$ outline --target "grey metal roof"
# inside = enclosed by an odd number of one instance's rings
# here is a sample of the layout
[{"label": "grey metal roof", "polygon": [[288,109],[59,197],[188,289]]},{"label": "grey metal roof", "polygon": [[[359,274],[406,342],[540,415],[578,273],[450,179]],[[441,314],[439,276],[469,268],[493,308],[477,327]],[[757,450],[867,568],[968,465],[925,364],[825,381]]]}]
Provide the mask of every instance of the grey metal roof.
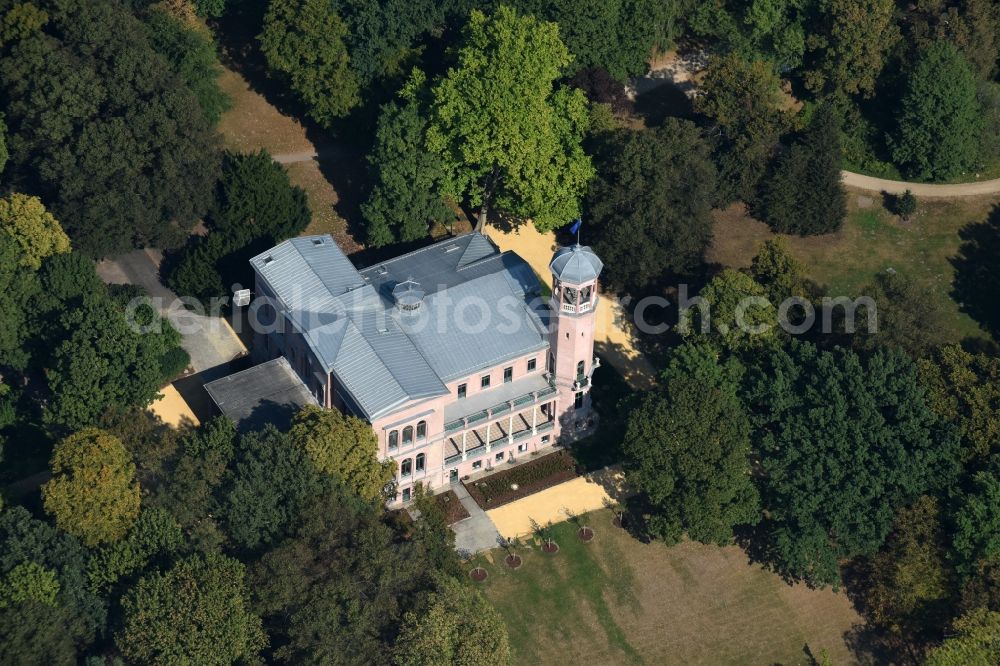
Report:
[{"label": "grey metal roof", "polygon": [[270,423],[283,430],[289,428],[292,416],[308,404],[319,404],[283,356],[205,384],[205,389],[224,415],[230,418],[240,430],[254,430]]},{"label": "grey metal roof", "polygon": [[[322,364],[369,419],[385,416],[409,401],[446,394],[445,382],[547,345],[544,325],[548,309],[537,297],[542,286],[529,266],[513,252],[502,253],[487,237],[474,233],[442,241],[358,272],[329,235],[295,238],[251,259],[260,276],[280,300]],[[403,285],[417,283],[422,299],[417,309],[404,312],[394,306]],[[401,290],[415,296],[410,286]]]},{"label": "grey metal roof", "polygon": [[576,245],[559,248],[550,264],[550,269],[556,279],[572,284],[579,284],[597,279],[603,268],[603,264],[589,246]]}]

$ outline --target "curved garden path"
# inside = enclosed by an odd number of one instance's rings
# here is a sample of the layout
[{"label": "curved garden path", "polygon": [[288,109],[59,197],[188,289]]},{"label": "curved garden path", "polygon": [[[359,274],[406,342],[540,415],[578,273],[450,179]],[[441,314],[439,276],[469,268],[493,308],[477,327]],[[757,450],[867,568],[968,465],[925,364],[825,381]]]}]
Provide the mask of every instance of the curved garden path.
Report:
[{"label": "curved garden path", "polygon": [[932,198],[937,197],[946,198],[997,194],[1000,193],[1000,179],[977,182],[949,184],[912,183],[900,181],[882,179],[842,170],[842,177],[844,185],[860,189],[893,194],[903,194],[908,188],[915,196]]}]

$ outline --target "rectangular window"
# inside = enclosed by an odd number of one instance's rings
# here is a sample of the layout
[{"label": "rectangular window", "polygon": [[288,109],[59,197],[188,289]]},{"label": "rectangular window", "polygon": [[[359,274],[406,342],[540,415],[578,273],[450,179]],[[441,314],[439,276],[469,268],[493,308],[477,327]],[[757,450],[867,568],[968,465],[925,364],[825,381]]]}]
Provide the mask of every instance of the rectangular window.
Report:
[{"label": "rectangular window", "polygon": [[481,388],[485,389],[489,387],[491,382],[491,379],[490,375],[485,375],[481,377]]},{"label": "rectangular window", "polygon": [[544,435],[541,439],[541,443],[543,444],[547,444],[550,440],[550,436],[548,435]]},{"label": "rectangular window", "polygon": [[467,392],[467,384],[463,383],[458,386],[457,391],[457,395],[458,399],[465,399]]},{"label": "rectangular window", "polygon": [[500,461],[504,460],[505,454],[504,452],[499,452],[495,454],[495,461]]},{"label": "rectangular window", "polygon": [[482,461],[476,461],[472,463],[472,469],[475,470],[481,469],[482,465]]},{"label": "rectangular window", "polygon": [[504,369],[503,379],[504,383],[509,383],[512,381],[513,373],[513,367],[508,367]]},{"label": "rectangular window", "polygon": [[528,445],[527,443],[523,443],[518,445],[517,451],[520,453],[526,452],[528,449]]},{"label": "rectangular window", "polygon": [[527,372],[532,372],[536,370],[537,363],[536,359],[533,358],[528,360],[527,365]]},{"label": "rectangular window", "polygon": [[575,394],[574,405],[574,409],[581,409],[583,406],[583,399],[584,395],[582,391]]},{"label": "rectangular window", "polygon": [[406,502],[410,501],[411,497],[411,488],[407,488],[402,491],[402,502]]}]

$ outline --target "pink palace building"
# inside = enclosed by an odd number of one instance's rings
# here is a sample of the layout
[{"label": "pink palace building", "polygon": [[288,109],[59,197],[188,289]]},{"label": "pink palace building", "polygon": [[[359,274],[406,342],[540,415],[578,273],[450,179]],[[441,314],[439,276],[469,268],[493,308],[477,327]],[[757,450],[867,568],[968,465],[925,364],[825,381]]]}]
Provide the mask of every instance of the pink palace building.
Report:
[{"label": "pink palace building", "polygon": [[258,323],[253,353],[260,365],[205,386],[220,408],[244,427],[252,421],[252,412],[265,404],[298,406],[311,403],[352,414],[370,423],[378,438],[380,455],[398,463],[396,503],[410,501],[416,482],[435,489],[471,474],[500,467],[577,435],[592,426],[590,391],[592,374],[599,361],[594,356],[595,313],[602,262],[590,248],[578,245],[558,249],[551,260],[552,297],[543,297],[543,287],[529,265],[514,252],[501,252],[486,235],[472,233],[448,239],[361,270],[354,267],[329,235],[300,237],[286,241],[250,260],[256,274],[255,299],[249,314]]}]

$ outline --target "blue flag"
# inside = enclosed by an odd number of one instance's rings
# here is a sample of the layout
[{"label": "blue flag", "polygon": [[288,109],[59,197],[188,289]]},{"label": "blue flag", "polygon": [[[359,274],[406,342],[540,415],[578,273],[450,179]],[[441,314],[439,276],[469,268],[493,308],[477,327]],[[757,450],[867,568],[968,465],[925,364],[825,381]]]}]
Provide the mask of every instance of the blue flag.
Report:
[{"label": "blue flag", "polygon": [[572,226],[570,230],[570,233],[575,234],[578,232],[582,224],[582,220],[581,219],[577,219]]}]

